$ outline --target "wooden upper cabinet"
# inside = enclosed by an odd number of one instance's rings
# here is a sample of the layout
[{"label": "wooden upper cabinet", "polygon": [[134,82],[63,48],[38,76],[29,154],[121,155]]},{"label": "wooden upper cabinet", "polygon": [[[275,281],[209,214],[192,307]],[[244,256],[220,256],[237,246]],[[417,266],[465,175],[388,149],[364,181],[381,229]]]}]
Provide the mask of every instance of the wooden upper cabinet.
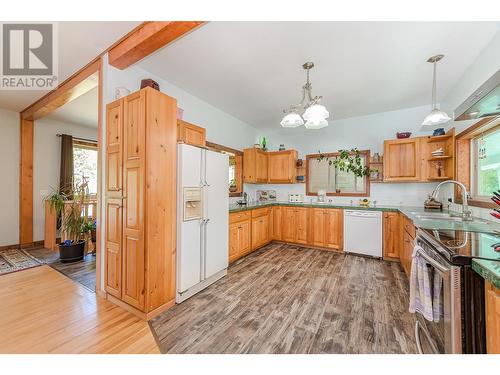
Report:
[{"label": "wooden upper cabinet", "polygon": [[293,150],[288,150],[284,151],[268,152],[269,168],[269,183],[292,183],[296,182],[296,162],[298,157],[297,151]]},{"label": "wooden upper cabinet", "polygon": [[384,181],[392,182],[415,181],[419,181],[421,178],[421,168],[422,164],[421,155],[421,138],[410,138],[406,139],[388,140],[384,141]]},{"label": "wooden upper cabinet", "polygon": [[256,148],[249,148],[243,150],[243,181],[246,183],[268,183],[268,153]]},{"label": "wooden upper cabinet", "polygon": [[206,129],[202,127],[177,119],[177,137],[178,141],[182,141],[182,142],[196,146],[206,146]]},{"label": "wooden upper cabinet", "polygon": [[384,258],[391,258],[396,259],[400,258],[400,252],[402,248],[403,242],[402,237],[403,231],[403,227],[401,217],[398,212],[384,212],[383,217],[383,254]]},{"label": "wooden upper cabinet", "polygon": [[485,281],[485,287],[486,331],[486,348],[488,354],[500,354],[500,290],[488,281]]}]

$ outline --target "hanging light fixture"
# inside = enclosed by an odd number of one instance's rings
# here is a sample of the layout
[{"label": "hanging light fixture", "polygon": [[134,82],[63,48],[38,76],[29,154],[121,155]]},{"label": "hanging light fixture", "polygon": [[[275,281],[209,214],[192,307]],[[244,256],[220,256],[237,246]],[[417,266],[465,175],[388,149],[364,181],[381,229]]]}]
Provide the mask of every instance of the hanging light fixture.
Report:
[{"label": "hanging light fixture", "polygon": [[322,96],[317,96],[313,98],[311,93],[312,87],[309,78],[309,72],[314,66],[314,62],[306,62],[301,66],[307,71],[307,79],[302,89],[303,94],[301,102],[299,104],[290,106],[288,111],[284,110],[285,115],[280,123],[282,127],[294,128],[303,125],[308,129],[319,129],[328,126],[329,111],[322,105],[318,103],[322,98]]},{"label": "hanging light fixture", "polygon": [[437,63],[445,56],[443,55],[438,55],[430,57],[430,58],[426,61],[433,64],[433,74],[432,97],[432,109],[430,113],[425,118],[422,124],[424,126],[433,127],[431,126],[440,125],[446,123],[451,120],[447,113],[438,109],[437,105],[436,90],[436,67]]}]

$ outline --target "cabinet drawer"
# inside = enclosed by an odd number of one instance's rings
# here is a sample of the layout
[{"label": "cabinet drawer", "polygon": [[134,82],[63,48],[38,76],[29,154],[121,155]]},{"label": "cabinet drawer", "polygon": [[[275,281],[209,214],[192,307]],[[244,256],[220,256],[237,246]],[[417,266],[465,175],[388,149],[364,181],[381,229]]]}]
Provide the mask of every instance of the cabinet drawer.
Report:
[{"label": "cabinet drawer", "polygon": [[403,227],[404,225],[404,230],[414,239],[416,235],[416,229],[412,221],[405,216],[404,215]]},{"label": "cabinet drawer", "polygon": [[230,224],[246,220],[249,220],[251,217],[251,212],[250,210],[248,211],[244,211],[240,212],[230,213],[230,217],[229,218]]},{"label": "cabinet drawer", "polygon": [[271,210],[271,207],[264,207],[266,208],[261,208],[252,210],[251,213],[252,218],[255,218],[267,215],[269,215]]}]

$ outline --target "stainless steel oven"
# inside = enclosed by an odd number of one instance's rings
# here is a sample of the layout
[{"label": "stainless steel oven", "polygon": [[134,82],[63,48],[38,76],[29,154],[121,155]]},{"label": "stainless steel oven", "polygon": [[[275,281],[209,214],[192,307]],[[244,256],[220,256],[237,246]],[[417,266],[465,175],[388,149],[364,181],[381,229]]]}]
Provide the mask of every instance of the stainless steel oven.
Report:
[{"label": "stainless steel oven", "polygon": [[437,323],[426,320],[421,314],[416,313],[415,336],[418,352],[422,354],[426,353],[430,354],[447,353],[457,354],[463,352],[462,317],[462,303],[461,299],[462,291],[462,286],[461,267],[452,264],[440,253],[445,251],[440,245],[424,232],[420,230],[418,230],[415,242],[423,249],[419,251],[419,255],[425,259],[430,272],[431,277],[438,274],[441,275],[443,284],[440,293],[440,298],[442,302],[442,315]]}]

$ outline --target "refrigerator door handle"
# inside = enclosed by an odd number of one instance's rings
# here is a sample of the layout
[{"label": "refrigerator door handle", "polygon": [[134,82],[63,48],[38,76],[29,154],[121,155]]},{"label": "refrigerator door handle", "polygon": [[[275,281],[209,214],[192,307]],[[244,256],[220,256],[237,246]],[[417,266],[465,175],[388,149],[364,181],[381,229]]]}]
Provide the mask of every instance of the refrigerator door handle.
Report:
[{"label": "refrigerator door handle", "polygon": [[205,266],[204,268],[205,259],[206,233],[206,225],[205,227],[206,221],[207,220],[203,219],[200,222],[200,282],[204,280],[205,278]]}]

